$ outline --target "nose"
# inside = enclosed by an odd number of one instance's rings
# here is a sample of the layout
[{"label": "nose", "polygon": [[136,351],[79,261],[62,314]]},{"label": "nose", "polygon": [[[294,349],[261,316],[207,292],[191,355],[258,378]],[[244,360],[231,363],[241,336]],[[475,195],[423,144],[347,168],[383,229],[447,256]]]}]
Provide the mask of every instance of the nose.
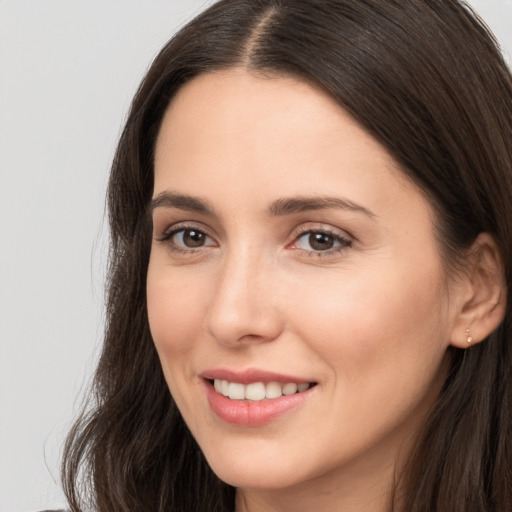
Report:
[{"label": "nose", "polygon": [[261,258],[247,253],[243,254],[238,253],[226,259],[219,270],[217,281],[206,319],[208,332],[220,344],[237,348],[252,344],[272,341],[279,337],[282,330],[282,317],[276,301],[275,291],[277,283],[277,277],[275,267],[271,262],[263,262]]}]

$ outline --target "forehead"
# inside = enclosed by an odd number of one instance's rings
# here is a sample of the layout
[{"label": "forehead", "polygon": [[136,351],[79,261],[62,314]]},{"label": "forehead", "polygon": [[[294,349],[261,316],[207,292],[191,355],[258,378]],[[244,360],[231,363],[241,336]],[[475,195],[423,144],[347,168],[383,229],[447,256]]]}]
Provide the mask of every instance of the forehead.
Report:
[{"label": "forehead", "polygon": [[[298,179],[302,170],[307,169],[309,161],[302,159],[314,157],[317,161],[341,152],[358,164],[365,165],[366,155],[373,165],[378,160],[383,167],[402,176],[394,160],[380,144],[372,137],[331,97],[310,85],[289,77],[261,78],[239,69],[199,75],[179,90],[167,110],[157,139],[155,160],[156,170],[170,166],[193,165],[198,169],[212,167],[212,158],[236,166],[241,170],[260,167],[263,160],[266,167],[272,157],[274,167],[284,173],[291,170]],[[173,162],[167,161],[172,154]]]},{"label": "forehead", "polygon": [[[254,142],[266,142],[269,146],[278,145],[286,135],[288,143],[294,138],[303,138],[321,132],[332,135],[344,125],[346,129],[343,135],[345,140],[351,131],[355,136],[364,129],[331,97],[314,86],[287,76],[264,77],[236,68],[231,70],[226,70],[199,75],[179,89],[166,111],[157,143],[157,148],[180,136],[185,136],[189,139],[193,134],[199,141],[206,134],[210,138],[216,134],[210,131],[212,121],[217,127],[216,133],[220,136],[230,135],[237,138],[239,144],[245,134],[253,138],[258,131],[261,135]],[[365,143],[377,146],[384,151],[375,140],[368,135]],[[273,128],[271,140],[264,138],[269,132],[268,128]],[[342,139],[337,138],[336,144],[344,143]],[[249,125],[253,128],[252,133],[247,130]],[[275,139],[275,144],[269,143]]]},{"label": "forehead", "polygon": [[419,203],[423,210],[431,211],[422,193],[405,175],[384,147],[375,139],[329,95],[310,85],[290,77],[260,77],[239,69],[199,75],[180,89],[166,111],[157,140],[155,158],[155,195],[168,189],[195,196],[213,195],[222,184],[222,201],[247,208],[257,200],[270,202],[285,196],[340,195],[360,204],[370,205],[372,212],[391,210],[406,217],[412,203]]}]

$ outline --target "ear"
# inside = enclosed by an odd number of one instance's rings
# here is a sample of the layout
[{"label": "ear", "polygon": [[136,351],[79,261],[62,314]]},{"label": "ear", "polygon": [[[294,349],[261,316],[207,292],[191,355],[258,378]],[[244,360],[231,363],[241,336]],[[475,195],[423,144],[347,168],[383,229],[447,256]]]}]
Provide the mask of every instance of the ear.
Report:
[{"label": "ear", "polygon": [[494,238],[488,233],[481,233],[477,238],[468,252],[468,259],[467,268],[457,280],[461,280],[456,285],[459,298],[456,314],[450,341],[451,345],[460,348],[466,348],[482,341],[498,327],[504,317],[506,308],[506,286],[504,274],[504,268],[500,250]]}]

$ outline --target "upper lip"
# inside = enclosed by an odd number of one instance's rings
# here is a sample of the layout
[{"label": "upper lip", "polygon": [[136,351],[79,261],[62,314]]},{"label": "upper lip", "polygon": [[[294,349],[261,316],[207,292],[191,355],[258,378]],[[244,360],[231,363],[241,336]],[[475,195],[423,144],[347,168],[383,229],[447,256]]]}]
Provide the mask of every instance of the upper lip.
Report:
[{"label": "upper lip", "polygon": [[209,369],[201,373],[200,376],[207,380],[224,380],[244,384],[249,384],[257,382],[262,382],[266,383],[270,382],[289,383],[310,383],[315,381],[295,376],[278,373],[252,368],[240,371],[222,368],[217,368],[215,369]]}]

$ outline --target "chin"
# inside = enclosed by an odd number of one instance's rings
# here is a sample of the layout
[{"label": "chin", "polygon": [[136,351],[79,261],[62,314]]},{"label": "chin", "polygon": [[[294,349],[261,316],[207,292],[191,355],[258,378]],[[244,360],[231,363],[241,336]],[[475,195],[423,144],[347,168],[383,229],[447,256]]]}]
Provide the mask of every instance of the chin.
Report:
[{"label": "chin", "polygon": [[240,488],[253,489],[278,490],[291,487],[300,483],[303,481],[302,475],[292,474],[278,470],[273,470],[269,471],[268,465],[262,468],[240,467],[235,471],[233,467],[228,468],[223,465],[220,467],[212,467],[215,474],[224,482],[234,487]]},{"label": "chin", "polygon": [[256,450],[239,450],[230,454],[223,453],[219,454],[205,453],[208,463],[216,475],[224,482],[235,487],[242,488],[276,490],[291,487],[316,476],[312,474],[313,468],[305,466],[304,462],[298,461],[294,458],[260,448]]}]

